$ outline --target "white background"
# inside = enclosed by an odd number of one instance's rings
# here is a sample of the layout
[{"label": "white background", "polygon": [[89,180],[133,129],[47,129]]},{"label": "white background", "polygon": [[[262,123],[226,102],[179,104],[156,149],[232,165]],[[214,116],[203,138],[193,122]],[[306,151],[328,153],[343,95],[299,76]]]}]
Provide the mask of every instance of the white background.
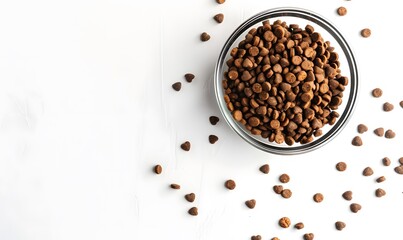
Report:
[{"label": "white background", "polygon": [[[258,233],[265,239],[301,239],[304,233],[313,232],[316,239],[400,239],[403,208],[403,177],[392,171],[402,153],[403,128],[400,124],[403,112],[398,103],[403,100],[401,75],[403,50],[400,45],[402,15],[396,1],[333,0],[329,1],[229,0],[223,5],[216,4],[214,0],[185,1],[83,0],[61,1],[47,0],[1,0],[0,5],[0,240],[169,239],[212,240],[217,239],[245,240]],[[220,114],[212,92],[212,80],[214,65],[222,45],[231,32],[247,18],[265,9],[283,6],[308,8],[326,17],[340,29],[354,50],[359,67],[361,90],[355,114],[345,129],[334,141],[317,151],[303,155],[282,157],[262,152],[245,143],[228,127]],[[293,191],[292,199],[283,199],[271,191],[281,173],[288,173],[292,180],[285,186]],[[276,221],[286,215],[294,222],[305,222],[304,230],[280,229]],[[350,145],[359,123],[365,123],[370,130],[362,136],[364,143],[361,148]],[[354,192],[353,201],[362,204],[362,209],[357,215],[350,212],[349,203],[340,197],[346,189]],[[398,135],[392,140],[377,137],[371,132],[377,127],[394,130]],[[370,90],[380,86],[385,92],[379,100],[371,97]],[[236,181],[237,189],[229,191],[222,186],[229,177]],[[191,152],[183,152],[178,146],[187,139],[192,142]],[[344,172],[337,172],[334,165],[340,161],[346,161],[349,168]],[[358,34],[365,26],[372,29],[372,36],[366,40]],[[312,197],[317,191],[323,193],[326,199],[320,204],[313,202]],[[395,105],[394,112],[382,112],[382,104],[387,101]],[[376,198],[373,191],[380,186],[388,192],[384,198]],[[348,226],[341,232],[335,230],[334,221],[343,220]],[[203,30],[211,34],[211,41],[200,43],[199,36]],[[246,209],[244,201],[252,198],[257,200],[256,209]],[[220,12],[225,14],[225,21],[218,25],[211,17]],[[257,168],[266,163],[270,164],[271,170],[268,175],[261,174]],[[335,12],[338,6],[347,6],[348,14],[341,18]],[[197,194],[194,204],[186,202],[183,195],[190,192]],[[187,71],[197,75],[192,83],[187,83],[182,77]],[[217,115],[222,119],[215,127],[208,122],[209,115]],[[370,165],[376,173],[369,177],[362,176],[362,170]],[[186,211],[193,206],[200,208],[198,217],[189,216]],[[221,139],[214,145],[208,144],[208,134],[215,134]],[[383,167],[380,160],[387,155],[393,161],[390,167]],[[163,165],[163,174],[155,175],[151,169],[156,164]],[[182,81],[182,90],[176,93],[170,86],[177,81]],[[170,183],[179,183],[182,188],[176,191],[169,188]],[[388,180],[377,184],[374,179],[383,175]]]}]

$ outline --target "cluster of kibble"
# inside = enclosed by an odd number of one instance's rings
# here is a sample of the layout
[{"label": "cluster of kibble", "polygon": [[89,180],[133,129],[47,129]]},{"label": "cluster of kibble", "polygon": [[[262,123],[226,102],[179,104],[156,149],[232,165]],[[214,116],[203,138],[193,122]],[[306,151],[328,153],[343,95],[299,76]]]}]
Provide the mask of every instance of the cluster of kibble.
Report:
[{"label": "cluster of kibble", "polygon": [[[242,123],[253,133],[278,143],[284,142],[290,146],[295,142],[307,143],[312,141],[312,136],[321,136],[320,128],[325,124],[333,124],[338,116],[336,109],[341,104],[344,88],[348,83],[348,79],[340,74],[338,56],[329,43],[324,41],[318,32],[308,25],[303,30],[296,24],[287,25],[279,20],[271,24],[265,21],[259,28],[250,30],[241,43],[231,51],[232,58],[227,62],[228,70],[225,74],[223,84],[227,106],[233,115],[234,119]],[[285,199],[292,198],[292,191],[283,186],[290,181],[290,176],[284,173],[279,176],[279,184],[273,186],[273,192]],[[376,135],[390,139],[396,137],[393,130],[380,127],[373,130]],[[279,227],[288,228],[293,225],[288,217],[283,217],[278,220]],[[232,190],[236,189],[236,183],[232,178],[224,182],[225,189]],[[247,208],[254,209],[257,203],[256,199],[247,199],[244,203]],[[363,207],[358,203],[350,203],[350,212],[357,213]],[[312,198],[314,202],[321,203],[325,198],[322,193],[315,193]],[[188,140],[179,145],[183,151],[190,151],[192,145]],[[348,190],[340,195],[347,201],[351,201],[353,197],[352,191]],[[187,201],[193,203],[197,197],[194,192],[183,195]],[[398,174],[403,174],[403,156],[394,170]],[[336,169],[341,172],[347,170],[347,164],[343,162],[336,163]],[[340,231],[347,227],[343,221],[336,221],[333,226]],[[383,110],[387,112],[394,110],[394,105],[386,101],[383,105]],[[361,146],[363,142],[360,136],[355,136],[352,141],[353,146]],[[368,127],[360,123],[357,127],[358,134],[362,134],[368,131]],[[264,174],[269,174],[271,168],[267,163],[258,168]],[[363,176],[371,176],[375,173],[372,168],[368,166],[362,172]],[[377,197],[382,197],[386,195],[386,191],[378,187],[373,194]],[[188,72],[183,78],[190,84],[196,76]],[[372,95],[377,98],[382,97],[382,91],[379,87],[372,91]],[[198,208],[194,206],[188,209],[188,213],[193,216],[198,216]],[[220,13],[212,17],[218,23],[223,23],[224,15]],[[200,36],[201,41],[205,42],[210,40],[210,35],[204,31]],[[209,143],[213,144],[219,141],[217,135],[209,135],[208,139]],[[366,38],[371,35],[371,30],[366,28],[361,30],[361,35]],[[336,12],[341,16],[347,15],[346,7],[339,7]],[[218,117],[212,116],[208,119],[213,126],[220,122]],[[182,82],[177,82],[172,85],[173,90],[180,91],[182,86]],[[314,239],[314,233],[304,233],[302,237],[306,240]],[[155,165],[153,171],[157,174],[162,174],[162,165]],[[296,222],[293,227],[299,230],[304,228],[304,222]],[[390,166],[391,160],[386,157],[382,159],[383,166]],[[379,183],[386,181],[385,176],[379,176],[374,180]],[[169,185],[173,189],[180,189],[180,184],[173,183]],[[250,240],[261,240],[263,236],[253,235]],[[226,0],[215,0],[219,4],[223,4]],[[403,100],[399,104],[403,109]],[[279,240],[276,236],[271,240]]]}]

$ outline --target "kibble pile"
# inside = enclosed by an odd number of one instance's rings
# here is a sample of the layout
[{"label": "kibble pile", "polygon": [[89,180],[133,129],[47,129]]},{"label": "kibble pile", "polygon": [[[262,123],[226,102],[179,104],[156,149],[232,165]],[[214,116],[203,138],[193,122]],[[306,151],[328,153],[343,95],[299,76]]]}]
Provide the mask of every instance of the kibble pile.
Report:
[{"label": "kibble pile", "polygon": [[[271,25],[267,20],[260,27],[249,30],[243,41],[231,51],[231,57],[227,63],[228,69],[225,73],[223,84],[227,106],[232,113],[234,119],[240,122],[254,134],[261,136],[277,143],[284,143],[291,145],[296,142],[307,143],[313,140],[313,136],[321,136],[321,126],[328,124],[333,124],[338,116],[336,111],[342,100],[344,87],[348,84],[348,79],[341,75],[340,66],[338,55],[330,45],[311,26],[307,25],[303,29],[294,24],[289,25],[278,20]],[[288,174],[284,173],[277,177],[278,183],[272,187],[273,193],[287,199],[292,198],[292,191],[286,185],[292,180]],[[349,208],[352,213],[357,213],[362,210],[361,204],[353,201],[353,192],[347,189],[340,193],[340,197],[349,203]],[[285,216],[278,219],[278,225],[282,228],[286,229],[291,227],[303,231],[305,224],[300,221],[293,222],[289,217]],[[354,136],[351,143],[358,147],[364,144],[360,136],[369,130],[365,124],[358,124],[357,129],[358,135]],[[369,166],[362,170],[363,177],[375,176],[375,184],[380,184],[387,180],[385,176],[376,176],[376,170]],[[375,136],[393,139],[396,135],[393,130],[379,127],[373,130]],[[224,182],[219,184],[228,191],[236,191],[237,185],[234,179],[228,179]],[[247,209],[254,209],[258,202],[256,198],[249,198],[241,200]],[[327,198],[320,192],[315,192],[311,195],[313,201],[319,204]],[[257,172],[270,175],[270,167],[268,163],[257,167]],[[196,193],[190,192],[183,195],[186,201],[193,204],[197,198]],[[335,170],[342,172],[349,170],[346,162],[340,161],[335,166]],[[394,166],[394,170],[398,175],[403,175],[403,157],[400,157],[398,166]],[[341,231],[348,226],[344,221],[338,220],[334,222],[334,228]],[[374,191],[374,196],[380,198],[386,196],[386,191],[379,186]],[[395,110],[393,103],[384,102],[382,106],[383,111],[388,112]],[[191,151],[191,144],[188,140],[178,144],[183,151]],[[199,210],[196,204],[187,210],[191,216],[198,216]],[[375,88],[371,93],[374,98],[380,98],[384,92],[379,88]],[[314,233],[308,232],[303,232],[300,238],[307,240],[314,239]],[[219,24],[223,23],[225,14],[219,13],[212,17]],[[219,139],[216,135],[211,134],[205,138],[211,144],[215,144]],[[183,77],[186,82],[190,83],[195,79],[195,75],[187,72]],[[211,37],[206,31],[200,34],[201,42],[208,42]],[[153,172],[158,175],[163,174],[163,167],[158,164],[153,167]],[[335,12],[342,17],[348,13],[346,7],[339,7]],[[360,31],[362,37],[367,38],[371,35],[371,29],[365,28]],[[212,116],[208,118],[211,125],[216,125],[220,122],[218,116]],[[387,156],[380,160],[384,167],[390,166],[392,162]],[[179,81],[172,84],[172,88],[176,91],[180,91],[183,84]],[[180,192],[181,186],[177,183],[169,183],[169,187]],[[250,240],[262,240],[263,236],[251,234]],[[264,239],[279,240],[274,235]],[[226,0],[215,0],[219,4],[223,4]],[[399,104],[403,109],[403,100]]]}]

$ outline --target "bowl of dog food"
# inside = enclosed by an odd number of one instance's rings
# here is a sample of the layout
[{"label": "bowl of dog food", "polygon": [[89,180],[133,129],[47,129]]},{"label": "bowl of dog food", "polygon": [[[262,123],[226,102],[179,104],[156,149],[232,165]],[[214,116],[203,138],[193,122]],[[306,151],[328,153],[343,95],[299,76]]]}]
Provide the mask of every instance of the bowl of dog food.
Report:
[{"label": "bowl of dog food", "polygon": [[283,155],[301,154],[315,150],[327,144],[339,134],[352,116],[358,93],[358,76],[357,65],[352,51],[346,40],[337,28],[325,18],[316,13],[306,9],[287,7],[266,10],[253,16],[241,24],[230,36],[224,44],[216,64],[214,75],[214,89],[219,108],[229,126],[242,138],[253,146],[266,152]]}]

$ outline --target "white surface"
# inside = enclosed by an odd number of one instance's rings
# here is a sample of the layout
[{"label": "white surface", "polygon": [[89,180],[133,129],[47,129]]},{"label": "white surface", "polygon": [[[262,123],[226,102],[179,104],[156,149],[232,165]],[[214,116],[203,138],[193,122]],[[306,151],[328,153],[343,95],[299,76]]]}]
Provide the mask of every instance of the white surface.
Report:
[{"label": "white surface", "polygon": [[[276,236],[282,239],[301,239],[304,232],[313,232],[317,239],[401,239],[401,218],[403,211],[403,177],[394,173],[393,169],[402,153],[403,129],[400,124],[403,112],[397,103],[402,99],[400,70],[403,51],[399,44],[401,36],[399,24],[403,19],[396,1],[333,0],[329,1],[253,1],[229,0],[223,5],[216,4],[214,0],[194,1],[143,1],[121,0],[31,1],[0,1],[0,239],[8,240],[133,239],[250,239],[250,235],[261,234],[265,240]],[[219,51],[226,38],[243,20],[264,9],[281,6],[294,6],[308,8],[327,17],[343,32],[356,54],[361,82],[361,93],[355,114],[345,130],[331,143],[318,151],[300,156],[282,157],[261,152],[246,144],[226,125],[219,113],[211,88],[213,69]],[[281,173],[289,173],[292,181],[285,186],[293,190],[293,198],[286,200],[274,194],[272,188]],[[358,123],[366,123],[370,130],[363,135],[364,146],[358,148],[350,145]],[[349,203],[340,197],[346,189],[354,191],[354,200],[364,207],[358,214],[349,212]],[[276,223],[281,216],[289,216],[293,223],[304,221],[304,230],[280,229]],[[370,131],[379,126],[394,129],[398,136],[392,140],[377,137]],[[384,90],[384,96],[378,100],[370,97],[369,90],[379,86]],[[235,179],[238,187],[231,193],[222,186],[227,178]],[[367,40],[358,35],[363,27],[370,27],[374,33]],[[393,102],[395,111],[383,113],[380,106],[386,101]],[[339,160],[348,163],[347,172],[337,172],[334,167]],[[185,140],[192,141],[191,152],[183,152],[178,146]],[[388,194],[382,199],[374,198],[374,189],[383,187]],[[345,17],[336,16],[335,9],[342,5],[346,6],[349,12]],[[312,195],[321,191],[326,199],[320,204],[312,202]],[[334,222],[338,220],[346,221],[347,227],[341,232],[335,231]],[[199,42],[199,34],[204,31],[211,33],[211,41],[204,43]],[[244,200],[257,199],[257,208],[250,210],[244,206]],[[197,76],[191,85],[183,80],[183,74],[193,72]],[[365,166],[371,166],[376,174],[364,178],[361,173]],[[183,195],[190,192],[196,193],[196,201],[192,204],[185,201]],[[220,12],[225,14],[224,22],[217,25],[211,17]],[[262,174],[257,170],[265,162],[272,168],[269,175]],[[219,115],[222,120],[215,126],[209,125],[209,115]],[[154,164],[162,164],[164,172],[158,176],[151,172]],[[220,139],[214,146],[208,143],[208,134],[217,134]],[[191,206],[199,207],[199,216],[193,217],[186,213]],[[178,81],[183,83],[181,92],[172,91],[171,84]],[[392,161],[391,167],[383,167],[380,160],[387,155]],[[173,182],[181,184],[181,190],[175,191],[167,187]],[[383,183],[375,183],[375,178],[382,175],[388,179]]]}]

